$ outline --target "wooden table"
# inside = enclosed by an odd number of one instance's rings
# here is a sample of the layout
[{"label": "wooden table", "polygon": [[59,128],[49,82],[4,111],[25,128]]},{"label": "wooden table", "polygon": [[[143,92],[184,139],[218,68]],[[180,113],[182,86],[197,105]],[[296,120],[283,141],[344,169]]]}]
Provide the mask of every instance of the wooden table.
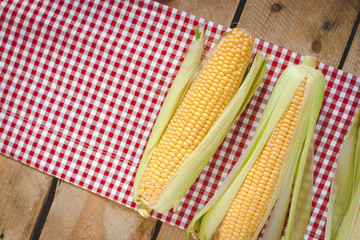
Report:
[{"label": "wooden table", "polygon": [[[145,220],[135,211],[42,173],[4,156],[0,156],[0,239],[139,239],[185,239],[183,230],[174,227],[150,218]],[[258,37],[302,54],[310,54],[316,56],[320,61],[359,76],[360,72],[360,33],[359,23],[360,19],[360,0],[330,0],[306,1],[288,0],[284,1],[262,0],[203,0],[199,1],[187,0],[163,0],[162,3],[204,18],[226,26],[239,26],[246,29]]]}]

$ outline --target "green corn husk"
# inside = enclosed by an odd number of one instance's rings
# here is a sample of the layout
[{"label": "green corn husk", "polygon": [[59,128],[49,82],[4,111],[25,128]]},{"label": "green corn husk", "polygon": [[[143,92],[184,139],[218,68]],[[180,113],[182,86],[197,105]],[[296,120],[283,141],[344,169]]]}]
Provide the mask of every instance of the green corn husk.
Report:
[{"label": "green corn husk", "polygon": [[[141,178],[154,151],[160,139],[176,109],[181,101],[196,74],[198,68],[197,64],[182,65],[167,96],[158,116],[147,145],[137,172],[134,184],[134,199],[140,205],[138,212],[144,217],[148,217],[151,211],[155,210],[160,213],[164,213],[172,208],[175,209],[178,207],[180,200],[183,197],[199,175],[210,159],[248,103],[264,77],[266,70],[266,60],[260,52],[256,56],[252,65],[238,89],[236,93],[221,114],[202,141],[181,166],[175,174],[169,181],[155,204],[151,204],[140,197],[138,188],[140,183]],[[191,47],[185,58],[184,62],[188,61],[192,62],[196,58],[200,59],[203,48],[203,39],[199,38]],[[182,83],[187,87],[173,87],[178,82]],[[221,38],[219,42],[226,37],[227,32]],[[178,93],[179,89],[182,89],[182,94]],[[186,73],[187,77],[180,77]],[[191,68],[191,74],[188,73]]]},{"label": "green corn husk", "polygon": [[[145,170],[149,160],[159,142],[161,136],[164,132],[168,124],[182,100],[200,66],[204,48],[205,41],[204,30],[200,32],[199,28],[195,28],[195,36],[196,40],[190,47],[178,72],[169,90],[154,124],[139,166],[136,175],[133,189],[135,202],[136,201],[141,204],[138,200],[139,193],[138,189],[141,177]],[[143,216],[148,216],[150,209],[145,208],[144,210],[140,208],[139,213]]]},{"label": "green corn husk", "polygon": [[337,167],[335,171],[331,189],[330,198],[328,206],[328,216],[326,226],[326,230],[325,239],[328,240],[350,240],[360,239],[360,181],[360,111],[359,109],[351,125],[340,150],[337,160]]},{"label": "green corn husk", "polygon": [[291,204],[285,235],[285,239],[303,239],[311,210],[312,185],[313,173],[313,135],[324,94],[324,77],[321,72],[315,69],[317,60],[312,57],[306,56],[302,65],[289,65],[279,78],[269,99],[250,144],[233,168],[221,186],[210,201],[195,215],[186,230],[186,236],[189,237],[190,232],[196,239],[217,239],[217,231],[232,201],[245,178],[276,126],[280,118],[288,106],[299,86],[306,76],[307,80],[304,96],[303,106],[300,111],[297,124],[295,128],[293,138],[291,142],[280,173],[278,182],[269,206],[261,223],[252,238],[257,238],[267,220],[267,229],[264,234],[264,239],[280,239],[290,202]]}]

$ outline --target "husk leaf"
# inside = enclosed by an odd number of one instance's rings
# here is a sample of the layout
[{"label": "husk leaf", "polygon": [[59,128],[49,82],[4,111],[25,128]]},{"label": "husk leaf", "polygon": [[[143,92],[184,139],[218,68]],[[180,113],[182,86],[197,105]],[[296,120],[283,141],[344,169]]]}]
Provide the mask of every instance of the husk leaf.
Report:
[{"label": "husk leaf", "polygon": [[[170,88],[161,108],[153,127],[145,149],[134,181],[134,185],[133,189],[134,193],[134,198],[136,202],[141,203],[138,198],[139,195],[138,188],[140,180],[155,149],[170,120],[183,98],[200,66],[204,48],[205,40],[204,29],[200,32],[199,28],[195,29],[196,40],[190,47],[176,76]],[[148,215],[149,209],[145,211],[139,211],[140,214],[145,217]]]},{"label": "husk leaf", "polygon": [[360,189],[359,185],[360,173],[360,168],[359,164],[360,158],[360,110],[358,110],[341,147],[337,160],[337,167],[335,171],[330,194],[330,198],[328,208],[328,217],[326,227],[325,239],[329,240],[336,239],[350,239],[351,235],[355,236],[359,233],[359,229],[354,227],[360,223],[358,223],[360,203]]},{"label": "husk leaf", "polygon": [[[296,172],[294,186],[292,194],[291,206],[287,225],[285,239],[290,239],[294,240],[299,239],[303,239],[311,212],[313,181],[313,163],[314,149],[313,136],[317,120],[323,100],[325,88],[325,80],[323,75],[320,71],[315,70],[316,62],[310,60],[307,62],[309,58],[305,57],[303,65],[305,67],[313,68],[307,73],[307,84],[305,92],[306,96],[303,105],[304,111],[309,111],[307,114],[301,113],[299,120],[306,123],[303,129],[299,125],[299,128],[306,132],[306,136],[304,141],[304,145],[298,164]],[[306,93],[311,91],[311,93]]]}]

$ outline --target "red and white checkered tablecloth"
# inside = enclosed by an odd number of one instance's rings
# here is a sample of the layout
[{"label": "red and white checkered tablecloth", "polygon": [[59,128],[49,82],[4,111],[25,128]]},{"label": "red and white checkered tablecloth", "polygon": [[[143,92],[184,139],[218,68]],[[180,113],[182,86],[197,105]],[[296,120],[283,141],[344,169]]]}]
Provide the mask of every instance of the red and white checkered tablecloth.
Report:
[{"label": "red and white checkered tablecloth", "polygon": [[[99,3],[67,1],[4,1],[0,3],[0,137],[0,151],[4,154],[42,171],[133,208],[137,207],[132,198],[133,179],[148,137],[165,95],[183,59],[184,54],[194,38],[194,26],[206,24],[207,50],[227,28],[186,13],[147,0],[135,1],[103,1]],[[263,82],[249,104],[201,175],[182,200],[178,211],[164,214],[152,213],[153,217],[182,228],[186,227],[194,215],[212,196],[249,142],[277,78],[288,64],[299,63],[303,56],[257,38],[253,52],[259,49],[271,56],[268,65],[269,70]],[[306,239],[321,239],[324,235],[326,216],[326,209],[337,153],[360,101],[360,78],[319,62],[318,68],[326,75],[326,88],[325,97],[315,133],[315,177],[312,213]]]}]

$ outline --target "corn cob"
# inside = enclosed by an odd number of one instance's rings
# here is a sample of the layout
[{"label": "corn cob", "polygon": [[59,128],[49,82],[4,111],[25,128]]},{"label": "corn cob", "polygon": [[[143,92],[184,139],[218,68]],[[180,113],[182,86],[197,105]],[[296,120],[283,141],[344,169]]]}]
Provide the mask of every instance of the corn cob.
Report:
[{"label": "corn cob", "polygon": [[297,91],[288,108],[282,116],[270,138],[265,145],[250,171],[246,176],[245,179],[230,206],[219,229],[220,239],[230,239],[233,237],[245,239],[251,239],[256,230],[259,226],[264,216],[269,204],[277,183],[283,163],[284,158],[291,142],[303,100],[306,79],[304,79]]},{"label": "corn cob", "polygon": [[[243,30],[235,29],[223,35],[208,58],[194,77],[189,79],[192,83],[188,90],[180,97],[174,102],[180,102],[173,113],[163,113],[168,121],[161,124],[167,128],[156,132],[156,136],[152,131],[149,141],[153,135],[155,144],[147,145],[136,176],[134,187],[134,198],[140,204],[139,213],[146,217],[152,209],[164,212],[177,207],[181,198],[195,180],[227,133],[236,119],[242,111],[261,81],[265,73],[265,59],[258,53],[253,65],[255,70],[249,72],[243,82],[244,76],[250,62],[253,43],[253,38]],[[174,98],[170,93],[172,86],[167,96]],[[173,85],[178,80],[175,79]],[[162,118],[160,113],[158,117]]]},{"label": "corn cob", "polygon": [[332,183],[328,211],[328,217],[326,227],[325,240],[338,240],[347,239],[351,240],[360,239],[360,110],[359,108],[356,114],[342,145],[337,160],[337,166]]},{"label": "corn cob", "polygon": [[[256,239],[270,215],[267,230],[264,235],[264,239],[280,239],[287,209],[290,202],[291,189],[294,187],[285,239],[302,239],[305,231],[311,208],[312,182],[312,155],[312,137],[324,94],[324,77],[320,71],[315,70],[317,59],[307,56],[302,65],[294,65],[287,67],[280,77],[271,95],[254,135],[251,143],[232,170],[221,187],[214,196],[195,216],[189,225],[186,231],[187,236],[192,233],[194,237],[201,239],[209,239],[213,237],[217,239]],[[302,203],[298,203],[298,199],[302,199]],[[297,219],[296,227],[293,219]],[[269,215],[272,209],[274,214]]]},{"label": "corn cob", "polygon": [[[223,42],[207,63],[203,68],[190,88],[161,138],[159,143],[148,164],[148,169],[143,176],[139,188],[141,196],[150,202],[153,202],[161,192],[164,186],[174,174],[182,163],[203,139],[206,134],[232,97],[240,84],[243,76],[250,61],[253,41],[251,37],[246,33],[234,30]],[[230,48],[236,44],[241,44],[241,48]],[[227,51],[227,48],[234,50]]]}]

